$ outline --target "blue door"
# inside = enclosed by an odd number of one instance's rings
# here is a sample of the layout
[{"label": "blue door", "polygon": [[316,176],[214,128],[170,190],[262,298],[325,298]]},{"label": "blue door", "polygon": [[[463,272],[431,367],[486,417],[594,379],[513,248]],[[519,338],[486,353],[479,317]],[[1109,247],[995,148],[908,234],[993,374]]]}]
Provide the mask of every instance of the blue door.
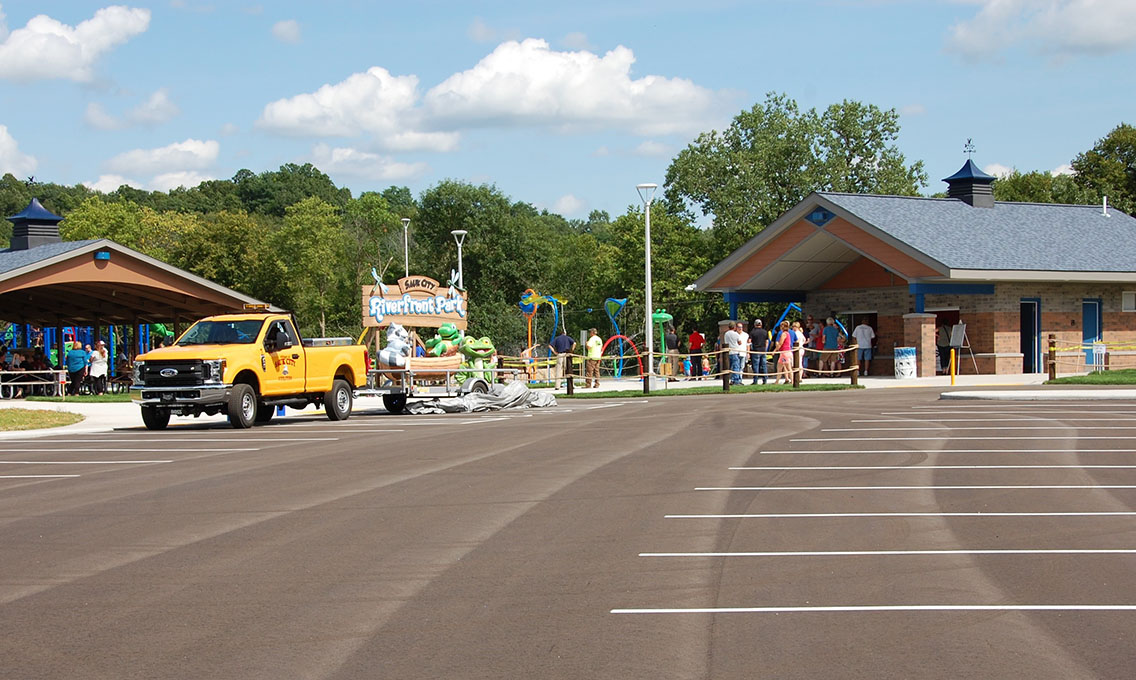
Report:
[{"label": "blue door", "polygon": [[1102,338],[1101,333],[1101,299],[1083,299],[1082,342],[1084,349],[1086,365],[1091,365],[1093,361],[1093,352],[1091,346],[1094,342],[1100,342]]}]

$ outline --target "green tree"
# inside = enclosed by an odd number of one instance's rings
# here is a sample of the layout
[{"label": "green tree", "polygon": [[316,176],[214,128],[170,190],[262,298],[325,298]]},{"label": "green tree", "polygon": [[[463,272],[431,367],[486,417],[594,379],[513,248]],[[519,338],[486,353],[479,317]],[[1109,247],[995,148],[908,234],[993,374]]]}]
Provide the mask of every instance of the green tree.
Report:
[{"label": "green tree", "polygon": [[345,259],[352,272],[352,280],[356,288],[371,280],[370,270],[374,266],[381,274],[391,267],[400,278],[403,273],[403,230],[398,216],[391,211],[386,199],[380,193],[366,192],[347,204],[343,220],[345,235]]},{"label": "green tree", "polygon": [[1111,205],[1131,215],[1136,214],[1136,127],[1123,123],[1115,128],[1091,149],[1078,155],[1072,162],[1077,184],[1100,196],[1107,196]]},{"label": "green tree", "polygon": [[142,207],[128,201],[120,201],[110,202],[97,195],[89,198],[74,210],[68,213],[60,224],[61,237],[65,240],[80,240],[106,238],[136,250],[141,250],[144,232]]},{"label": "green tree", "polygon": [[1095,203],[1098,199],[1091,190],[1081,187],[1070,175],[1060,175],[1054,176],[1047,172],[1036,171],[1024,173],[1015,170],[1010,174],[1000,178],[993,183],[993,191],[995,200],[1001,201],[1043,203],[1084,204]]},{"label": "green tree", "polygon": [[318,324],[319,334],[325,337],[329,313],[333,312],[332,303],[344,280],[343,256],[345,239],[336,207],[316,197],[309,197],[287,208],[282,228],[273,235],[272,240],[287,291],[302,326],[310,327]]},{"label": "green tree", "polygon": [[351,197],[350,190],[337,188],[328,176],[310,164],[284,164],[278,171],[265,172],[255,175],[247,170],[241,170],[233,178],[237,194],[246,210],[255,213],[284,217],[288,207],[308,198],[318,198],[338,209],[343,209]]},{"label": "green tree", "polygon": [[813,191],[867,192],[913,195],[927,182],[921,161],[908,165],[895,144],[899,129],[897,112],[851,101],[832,105],[821,115],[814,109],[802,112],[795,101],[785,95],[769,94],[764,102],[740,113],[724,132],[712,131],[702,134],[673,160],[665,175],[666,198],[671,210],[686,212],[696,205],[704,215],[714,215],[712,233],[719,253],[731,252]]}]

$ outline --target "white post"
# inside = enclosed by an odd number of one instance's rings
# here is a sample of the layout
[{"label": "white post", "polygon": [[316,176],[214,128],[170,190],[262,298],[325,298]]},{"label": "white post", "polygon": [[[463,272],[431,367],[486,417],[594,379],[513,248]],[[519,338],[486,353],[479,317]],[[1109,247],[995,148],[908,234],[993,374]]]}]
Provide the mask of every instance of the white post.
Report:
[{"label": "white post", "polygon": [[643,183],[636,186],[639,194],[644,204],[645,214],[645,297],[646,315],[645,322],[647,355],[648,353],[648,375],[643,378],[648,381],[650,376],[654,373],[653,321],[651,257],[650,208],[654,192],[657,188],[657,184],[651,183]]},{"label": "white post", "polygon": [[465,289],[464,284],[462,253],[462,248],[464,239],[468,232],[465,230],[452,230],[451,233],[454,237],[457,244],[458,252],[458,287],[463,290]]},{"label": "white post", "polygon": [[410,222],[410,218],[402,218],[401,221],[404,231],[404,276],[409,277],[408,250],[408,227]]}]

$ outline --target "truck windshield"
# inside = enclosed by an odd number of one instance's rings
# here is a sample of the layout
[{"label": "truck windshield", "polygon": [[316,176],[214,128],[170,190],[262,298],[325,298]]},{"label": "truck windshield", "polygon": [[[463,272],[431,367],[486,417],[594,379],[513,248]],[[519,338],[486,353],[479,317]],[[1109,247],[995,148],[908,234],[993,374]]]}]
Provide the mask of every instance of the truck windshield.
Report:
[{"label": "truck windshield", "polygon": [[179,346],[215,344],[249,344],[254,343],[259,334],[264,320],[252,320],[226,321],[201,321],[195,324],[175,343]]}]

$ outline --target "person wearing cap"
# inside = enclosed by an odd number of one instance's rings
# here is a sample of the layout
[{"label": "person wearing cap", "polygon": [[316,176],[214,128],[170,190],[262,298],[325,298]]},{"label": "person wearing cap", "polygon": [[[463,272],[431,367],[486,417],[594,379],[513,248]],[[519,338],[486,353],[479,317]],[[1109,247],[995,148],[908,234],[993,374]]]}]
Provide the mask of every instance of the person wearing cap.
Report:
[{"label": "person wearing cap", "polygon": [[772,336],[763,326],[763,321],[759,318],[755,318],[749,333],[752,353],[750,354],[751,366],[754,376],[751,384],[757,384],[759,377],[762,384],[767,384],[768,365],[767,360],[767,352]]},{"label": "person wearing cap", "polygon": [[602,349],[603,343],[596,328],[589,328],[589,336],[585,344],[586,353],[585,368],[585,388],[599,387],[599,367],[602,355]]},{"label": "person wearing cap", "polygon": [[102,340],[98,340],[95,344],[94,348],[91,352],[89,363],[89,375],[92,382],[91,386],[93,394],[102,394],[106,393],[107,378],[109,363],[109,355]]}]

